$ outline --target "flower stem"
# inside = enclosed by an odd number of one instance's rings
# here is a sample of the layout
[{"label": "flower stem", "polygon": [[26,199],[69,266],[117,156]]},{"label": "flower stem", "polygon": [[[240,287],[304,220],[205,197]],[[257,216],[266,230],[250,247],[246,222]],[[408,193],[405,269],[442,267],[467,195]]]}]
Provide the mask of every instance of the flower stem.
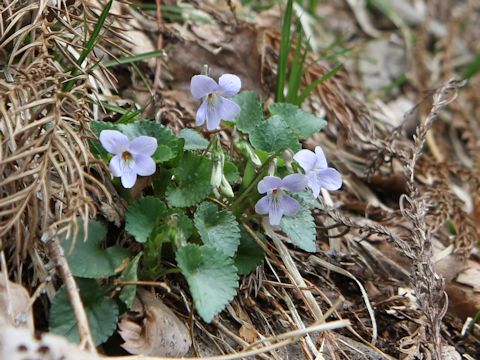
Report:
[{"label": "flower stem", "polygon": [[238,215],[242,213],[244,209],[240,206],[247,196],[255,187],[268,169],[270,163],[274,158],[277,154],[273,154],[265,161],[259,169],[256,175],[248,185],[239,195],[235,201],[231,204],[230,209],[234,214]]}]

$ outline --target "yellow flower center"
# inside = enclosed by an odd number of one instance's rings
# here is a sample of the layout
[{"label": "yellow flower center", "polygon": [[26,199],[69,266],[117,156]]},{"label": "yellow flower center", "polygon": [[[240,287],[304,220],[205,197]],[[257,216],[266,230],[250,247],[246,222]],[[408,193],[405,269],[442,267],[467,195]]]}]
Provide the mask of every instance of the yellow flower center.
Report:
[{"label": "yellow flower center", "polygon": [[133,159],[133,157],[131,153],[127,151],[124,151],[121,156],[123,160],[127,162]]}]

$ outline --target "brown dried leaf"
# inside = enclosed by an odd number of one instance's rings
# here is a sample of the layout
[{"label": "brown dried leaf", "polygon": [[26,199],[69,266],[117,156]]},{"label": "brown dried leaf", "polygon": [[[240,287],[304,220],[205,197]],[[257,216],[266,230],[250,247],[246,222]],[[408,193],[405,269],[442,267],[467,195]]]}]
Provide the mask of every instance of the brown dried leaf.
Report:
[{"label": "brown dried leaf", "polygon": [[[122,347],[130,353],[153,356],[171,356],[180,357],[185,355],[188,351],[191,345],[191,340],[189,330],[181,320],[176,316],[174,312],[152,293],[145,290],[139,289],[131,312],[123,316],[119,324],[120,334],[125,341]],[[140,325],[132,319],[134,318],[138,319],[138,312],[143,318]],[[131,316],[136,313],[137,316]]]},{"label": "brown dried leaf", "polygon": [[458,283],[472,287],[475,292],[480,292],[480,265],[476,262],[472,261],[468,261],[466,269],[457,276],[456,280]]}]

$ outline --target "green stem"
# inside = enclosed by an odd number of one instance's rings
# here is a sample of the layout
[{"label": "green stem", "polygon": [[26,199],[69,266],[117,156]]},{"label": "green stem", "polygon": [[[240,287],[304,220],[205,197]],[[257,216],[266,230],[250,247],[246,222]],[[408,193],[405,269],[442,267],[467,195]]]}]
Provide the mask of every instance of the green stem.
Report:
[{"label": "green stem", "polygon": [[[258,171],[258,172],[254,178],[245,189],[239,195],[235,201],[231,204],[230,209],[234,214],[237,214],[240,206],[246,197],[253,189],[258,183],[263,176],[265,172],[265,170],[268,170],[268,167],[271,161],[276,155],[277,154],[273,154],[264,162]],[[240,208],[240,210],[244,210],[242,209]]]}]

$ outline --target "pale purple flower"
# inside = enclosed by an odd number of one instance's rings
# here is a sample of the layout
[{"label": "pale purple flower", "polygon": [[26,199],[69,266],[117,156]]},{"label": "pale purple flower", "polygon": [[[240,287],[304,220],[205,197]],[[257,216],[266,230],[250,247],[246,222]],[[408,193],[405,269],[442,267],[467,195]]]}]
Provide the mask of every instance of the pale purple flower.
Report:
[{"label": "pale purple flower", "polygon": [[201,127],[206,121],[207,130],[211,131],[217,129],[221,120],[232,120],[240,113],[240,106],[231,100],[226,99],[235,95],[240,91],[241,85],[241,81],[238,76],[231,74],[224,74],[219,79],[218,83],[210,77],[205,75],[196,75],[192,77],[190,85],[192,96],[197,99],[204,99],[196,115],[196,125]]},{"label": "pale purple flower", "polygon": [[328,167],[326,158],[321,148],[317,146],[314,151],[303,149],[296,153],[293,158],[303,169],[308,179],[307,186],[312,190],[314,198],[318,197],[322,187],[327,190],[338,190],[342,185],[342,176],[336,169]]},{"label": "pale purple flower", "polygon": [[282,179],[275,176],[267,176],[258,183],[258,190],[260,194],[267,193],[267,195],[261,198],[255,205],[255,211],[259,214],[269,214],[269,225],[279,225],[283,215],[292,216],[298,212],[301,206],[298,201],[293,198],[284,191],[299,192],[304,190],[307,184],[307,180],[304,174],[291,174]]},{"label": "pale purple flower", "polygon": [[107,151],[115,155],[110,162],[110,171],[114,177],[121,177],[121,183],[126,188],[132,188],[136,181],[137,175],[146,176],[152,175],[156,171],[156,166],[152,156],[157,148],[157,142],[156,138],[148,136],[140,136],[130,141],[125,135],[118,131],[114,130],[102,130],[99,137],[102,145]]}]

